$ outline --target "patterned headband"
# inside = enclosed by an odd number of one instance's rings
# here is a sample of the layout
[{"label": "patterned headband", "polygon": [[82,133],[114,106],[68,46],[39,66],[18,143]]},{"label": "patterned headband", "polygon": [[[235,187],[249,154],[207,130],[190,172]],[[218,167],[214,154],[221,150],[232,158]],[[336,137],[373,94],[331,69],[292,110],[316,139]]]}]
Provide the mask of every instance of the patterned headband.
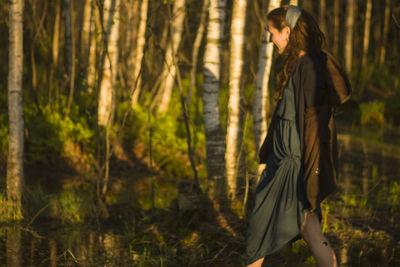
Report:
[{"label": "patterned headband", "polygon": [[288,8],[286,15],[286,24],[290,27],[288,28],[293,29],[295,26],[297,21],[301,14],[303,10],[301,7],[290,5]]}]

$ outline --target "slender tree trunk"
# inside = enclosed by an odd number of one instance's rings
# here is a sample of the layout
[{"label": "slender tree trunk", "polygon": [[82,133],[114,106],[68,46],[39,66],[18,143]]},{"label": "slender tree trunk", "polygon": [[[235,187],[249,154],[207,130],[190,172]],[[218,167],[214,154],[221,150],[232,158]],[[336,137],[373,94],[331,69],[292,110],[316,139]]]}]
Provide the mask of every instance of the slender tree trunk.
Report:
[{"label": "slender tree trunk", "polygon": [[354,16],[355,0],[346,0],[347,7],[346,10],[346,26],[345,33],[346,31],[345,46],[345,64],[346,70],[349,74],[350,73],[352,69],[352,64],[353,46],[353,42],[354,20]]},{"label": "slender tree trunk", "polygon": [[173,57],[176,57],[177,51],[180,45],[183,29],[183,25],[185,13],[185,0],[175,0],[173,10],[171,21],[173,30],[171,33],[171,37],[173,40],[174,47],[171,46],[171,42],[168,44],[167,49],[165,56],[165,60],[162,74],[163,80],[161,85],[160,90],[162,90],[162,95],[161,102],[158,107],[158,111],[161,112],[166,111],[171,97],[175,79],[176,71],[176,66],[172,65]]},{"label": "slender tree trunk", "polygon": [[143,57],[144,53],[144,49],[146,41],[145,35],[146,31],[147,13],[149,0],[143,0],[141,6],[140,11],[140,15],[139,30],[137,35],[136,46],[136,53],[134,71],[133,76],[133,80],[132,88],[134,89],[129,92],[133,92],[132,97],[132,108],[134,108],[138,100],[139,95],[141,87],[141,75],[140,75]]},{"label": "slender tree trunk", "polygon": [[[262,141],[266,136],[267,130],[267,118],[270,112],[269,89],[269,83],[272,60],[274,45],[272,42],[268,42],[270,35],[266,26],[266,21],[265,25],[260,54],[256,79],[256,85],[254,94],[253,111],[253,126],[254,130],[256,151],[258,152]],[[270,0],[268,8],[267,13],[272,10],[280,6],[281,0]],[[263,164],[259,164],[258,172],[260,175],[262,170],[265,166]]]},{"label": "slender tree trunk", "polygon": [[98,124],[102,126],[110,126],[112,122],[113,116],[116,80],[117,73],[118,55],[119,25],[119,6],[120,0],[104,0],[104,9],[103,22],[106,36],[104,37],[106,41],[105,53],[100,85],[99,101],[98,108]]},{"label": "slender tree trunk", "polygon": [[101,187],[101,192],[98,192],[99,204],[103,211],[105,218],[109,216],[102,201],[106,194],[108,189],[109,173],[110,143],[110,130],[112,125],[115,105],[115,96],[118,59],[119,23],[120,19],[119,15],[120,9],[120,0],[105,0],[104,5],[103,21],[105,32],[105,52],[102,72],[100,84],[100,88],[98,110],[98,124],[104,127],[105,133],[105,141],[104,174]]},{"label": "slender tree trunk", "polygon": [[75,40],[74,27],[73,4],[73,0],[65,0],[66,14],[66,22],[65,20],[66,28],[66,46],[67,52],[68,72],[68,76],[70,88],[69,89],[69,96],[67,105],[66,116],[70,115],[69,114],[70,108],[72,103],[74,90],[75,74],[76,64],[75,60],[76,54]]},{"label": "slender tree trunk", "polygon": [[366,10],[365,15],[364,34],[363,43],[363,48],[362,61],[361,66],[364,67],[367,63],[368,49],[369,45],[370,29],[371,18],[372,8],[372,0],[367,0]]},{"label": "slender tree trunk", "polygon": [[145,38],[145,32],[143,33],[143,37],[140,37],[138,32],[141,30],[140,25],[144,15],[145,15],[145,20],[144,22],[146,26],[147,18],[147,9],[145,14],[144,14],[143,14],[142,10],[145,6],[146,9],[148,5],[148,0],[144,1],[136,0],[130,0],[126,5],[128,6],[127,15],[126,35],[125,44],[125,50],[121,52],[123,52],[126,58],[126,83],[131,100],[132,106],[134,106],[133,101],[136,104],[137,99],[133,100],[132,96],[135,89],[136,77],[133,73],[136,73],[135,67],[137,64],[137,45],[140,38]]},{"label": "slender tree trunk", "polygon": [[22,261],[21,240],[21,226],[18,224],[13,224],[15,225],[8,226],[7,229],[6,253],[6,266],[13,266],[17,267],[22,266]]},{"label": "slender tree trunk", "polygon": [[383,35],[380,50],[379,62],[379,66],[382,67],[384,63],[385,59],[386,52],[387,40],[389,30],[390,10],[391,4],[391,0],[386,0],[385,3],[385,7],[384,20]]},{"label": "slender tree trunk", "polygon": [[84,68],[87,64],[90,47],[89,44],[91,36],[91,32],[92,16],[93,12],[92,9],[93,7],[92,0],[86,0],[85,3],[83,14],[83,18],[81,34],[80,51],[80,57],[84,60],[83,63]]},{"label": "slender tree trunk", "polygon": [[99,20],[99,15],[98,8],[95,7],[97,6],[93,6],[92,10],[90,27],[89,50],[88,61],[87,74],[88,92],[91,93],[96,84],[96,65],[97,49],[98,43],[97,32],[101,32],[101,28],[96,25],[100,24],[96,22]]},{"label": "slender tree trunk", "polygon": [[228,196],[231,200],[235,199],[237,188],[237,176],[239,163],[238,159],[239,149],[241,146],[243,130],[242,127],[240,106],[243,97],[241,90],[242,82],[243,60],[244,34],[246,18],[246,12],[247,0],[236,0],[233,4],[233,11],[231,29],[230,52],[230,63],[229,72],[230,76],[229,83],[229,91],[228,114],[226,146],[226,152],[225,156],[226,164],[226,170],[228,186]]},{"label": "slender tree trunk", "polygon": [[9,131],[8,154],[7,165],[6,184],[7,196],[8,200],[12,205],[14,217],[18,219],[22,218],[21,209],[21,198],[23,190],[24,180],[23,155],[24,147],[24,129],[23,106],[22,76],[23,70],[23,12],[24,0],[10,0],[9,11],[9,61],[8,84],[8,101],[9,123]]},{"label": "slender tree trunk", "polygon": [[203,90],[203,116],[206,141],[206,146],[208,178],[208,193],[210,198],[220,200],[224,199],[226,195],[225,166],[225,142],[222,130],[219,109],[219,89],[221,67],[222,49],[222,39],[224,35],[224,27],[226,0],[210,0],[209,11],[209,16],[207,30],[207,43],[205,48],[203,73],[204,77]]},{"label": "slender tree trunk", "polygon": [[339,54],[339,38],[340,20],[340,0],[335,0],[334,3],[334,23],[333,42],[333,51],[334,53],[338,58]]},{"label": "slender tree trunk", "polygon": [[[319,3],[319,25],[321,30],[325,35],[326,39],[327,38],[330,36],[327,34],[326,21],[326,0],[320,0]],[[328,41],[327,43],[329,43]]]},{"label": "slender tree trunk", "polygon": [[191,101],[193,90],[196,84],[197,64],[198,58],[198,54],[203,37],[206,22],[207,12],[209,4],[209,0],[203,0],[203,7],[200,19],[200,21],[198,29],[193,46],[192,55],[192,63],[190,75],[190,84],[188,92],[186,99],[187,105],[189,106]]},{"label": "slender tree trunk", "polygon": [[59,47],[60,24],[60,23],[61,1],[62,0],[56,0],[56,12],[55,16],[53,32],[52,49],[52,62],[50,70],[49,85],[49,101],[51,101],[52,96],[54,87],[55,85],[54,79],[54,75],[56,71],[58,63]]}]

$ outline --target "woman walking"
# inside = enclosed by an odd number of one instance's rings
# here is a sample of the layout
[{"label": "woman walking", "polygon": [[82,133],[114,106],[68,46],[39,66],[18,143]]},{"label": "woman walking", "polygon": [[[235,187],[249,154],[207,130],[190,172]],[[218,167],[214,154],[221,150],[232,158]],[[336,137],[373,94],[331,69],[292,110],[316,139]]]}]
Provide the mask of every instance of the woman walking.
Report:
[{"label": "woman walking", "polygon": [[267,135],[259,152],[259,162],[266,164],[256,188],[253,206],[248,219],[246,238],[246,258],[248,266],[261,266],[265,256],[278,250],[288,243],[302,237],[310,247],[318,266],[337,266],[336,256],[328,241],[321,231],[321,215],[320,202],[336,189],[337,155],[336,133],[333,118],[333,105],[345,102],[349,99],[351,90],[347,77],[333,57],[322,51],[325,39],[314,18],[300,7],[290,5],[272,10],[267,16],[268,28],[273,42],[284,57],[284,65],[277,93],[278,102],[269,127]]}]

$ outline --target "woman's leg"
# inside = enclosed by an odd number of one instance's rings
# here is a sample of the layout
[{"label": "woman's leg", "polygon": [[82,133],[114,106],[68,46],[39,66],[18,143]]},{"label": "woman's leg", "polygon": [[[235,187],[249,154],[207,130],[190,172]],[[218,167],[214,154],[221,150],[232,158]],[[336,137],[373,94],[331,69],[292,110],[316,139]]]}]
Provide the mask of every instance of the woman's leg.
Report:
[{"label": "woman's leg", "polygon": [[321,226],[319,220],[318,215],[313,212],[307,211],[305,215],[305,219],[303,224],[301,228],[301,234],[304,239],[310,247],[318,267],[326,267],[337,266],[336,256],[326,237],[322,234],[321,230]]},{"label": "woman's leg", "polygon": [[263,262],[264,258],[262,258],[254,262],[249,265],[246,266],[248,267],[261,267]]}]

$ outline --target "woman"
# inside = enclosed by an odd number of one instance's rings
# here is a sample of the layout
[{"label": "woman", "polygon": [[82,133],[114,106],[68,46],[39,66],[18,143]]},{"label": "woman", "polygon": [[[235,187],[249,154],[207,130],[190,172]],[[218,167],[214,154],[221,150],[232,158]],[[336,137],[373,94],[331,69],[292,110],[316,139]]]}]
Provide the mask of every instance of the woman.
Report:
[{"label": "woman", "polygon": [[344,103],[350,96],[351,89],[347,77],[333,58],[321,50],[325,44],[325,39],[313,17],[307,12],[296,6],[285,6],[271,11],[267,17],[268,27],[272,41],[285,58],[283,72],[277,92],[278,102],[270,123],[267,136],[259,152],[259,162],[267,164],[256,188],[252,210],[249,215],[246,239],[246,257],[248,266],[261,266],[265,256],[278,250],[288,243],[303,237],[311,249],[318,266],[337,266],[335,253],[327,240],[322,233],[320,224],[321,218],[320,202],[329,194],[335,190],[337,165],[336,134],[333,119],[333,104]]}]

